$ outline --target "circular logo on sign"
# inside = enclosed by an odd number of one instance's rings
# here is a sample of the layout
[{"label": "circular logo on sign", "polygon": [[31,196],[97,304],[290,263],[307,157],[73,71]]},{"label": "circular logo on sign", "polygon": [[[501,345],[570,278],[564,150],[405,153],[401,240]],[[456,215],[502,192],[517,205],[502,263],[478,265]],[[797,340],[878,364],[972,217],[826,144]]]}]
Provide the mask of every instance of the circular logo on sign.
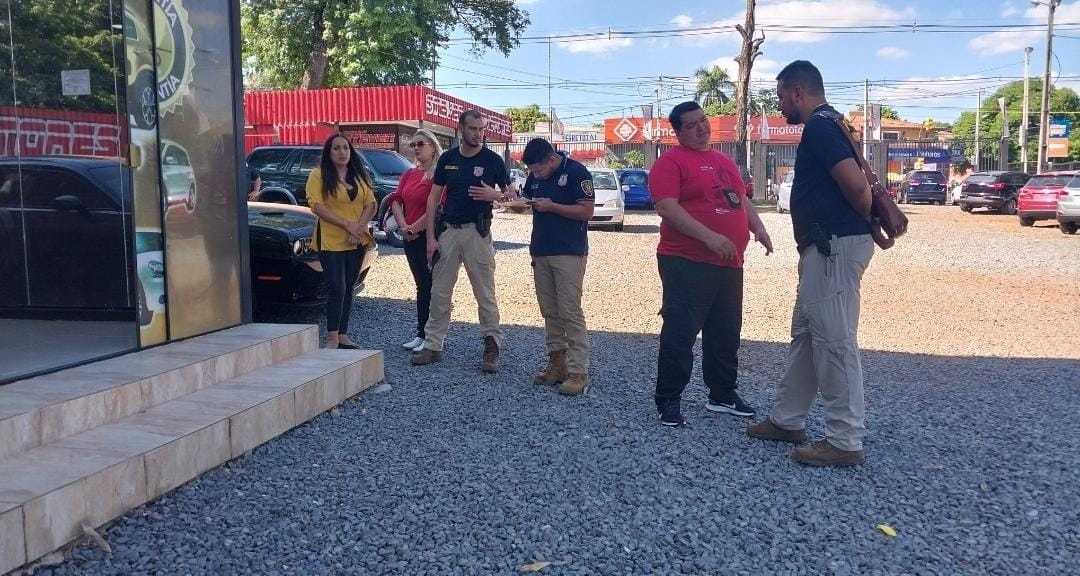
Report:
[{"label": "circular logo on sign", "polygon": [[159,115],[174,111],[188,91],[193,78],[194,56],[194,48],[191,28],[188,21],[188,13],[182,4],[182,0],[154,0],[154,15],[157,62],[157,89]]}]

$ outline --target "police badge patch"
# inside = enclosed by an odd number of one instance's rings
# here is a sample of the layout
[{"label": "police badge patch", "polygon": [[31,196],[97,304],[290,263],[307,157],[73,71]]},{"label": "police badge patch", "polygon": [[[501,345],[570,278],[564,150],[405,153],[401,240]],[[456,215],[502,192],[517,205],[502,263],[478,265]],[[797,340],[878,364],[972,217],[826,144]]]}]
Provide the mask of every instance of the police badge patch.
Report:
[{"label": "police badge patch", "polygon": [[558,180],[558,184],[560,187],[565,186],[567,182],[568,176],[567,174],[562,174]]},{"label": "police badge patch", "polygon": [[593,184],[591,180],[583,180],[581,183],[581,187],[584,194],[588,197],[594,197],[594,191]]},{"label": "police badge patch", "polygon": [[483,176],[484,170],[485,169],[481,166],[475,166],[473,172],[474,176],[479,178]]}]

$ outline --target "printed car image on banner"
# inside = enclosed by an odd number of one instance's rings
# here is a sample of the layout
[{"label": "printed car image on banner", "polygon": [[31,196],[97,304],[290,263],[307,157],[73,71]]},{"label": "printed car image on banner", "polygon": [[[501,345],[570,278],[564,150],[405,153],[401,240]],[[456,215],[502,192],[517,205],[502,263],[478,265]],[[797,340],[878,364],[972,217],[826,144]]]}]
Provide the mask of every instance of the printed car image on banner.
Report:
[{"label": "printed car image on banner", "polygon": [[239,194],[236,188],[237,161],[234,143],[232,74],[230,56],[229,0],[152,0],[157,59],[156,80],[157,131],[159,138],[161,200],[164,210],[166,281],[169,339],[178,339],[241,323],[239,253],[237,215]]},{"label": "printed car image on banner", "polygon": [[149,25],[151,3],[147,0],[129,0],[124,7],[123,17],[129,129],[131,144],[129,156],[133,183],[136,266],[139,301],[138,314],[140,346],[148,346],[164,342],[167,338],[167,302],[162,213],[158,143],[156,127],[158,115],[154,69],[153,38]]}]

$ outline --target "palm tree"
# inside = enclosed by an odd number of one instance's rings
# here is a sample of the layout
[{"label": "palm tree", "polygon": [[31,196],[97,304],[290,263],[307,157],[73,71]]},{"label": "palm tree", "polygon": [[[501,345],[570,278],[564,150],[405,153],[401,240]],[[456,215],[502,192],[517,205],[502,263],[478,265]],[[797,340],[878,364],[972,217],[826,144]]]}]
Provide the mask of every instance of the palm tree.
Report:
[{"label": "palm tree", "polygon": [[697,83],[694,95],[694,100],[704,107],[715,102],[721,104],[730,100],[730,92],[735,86],[725,70],[718,66],[714,66],[710,69],[700,67],[693,73]]}]

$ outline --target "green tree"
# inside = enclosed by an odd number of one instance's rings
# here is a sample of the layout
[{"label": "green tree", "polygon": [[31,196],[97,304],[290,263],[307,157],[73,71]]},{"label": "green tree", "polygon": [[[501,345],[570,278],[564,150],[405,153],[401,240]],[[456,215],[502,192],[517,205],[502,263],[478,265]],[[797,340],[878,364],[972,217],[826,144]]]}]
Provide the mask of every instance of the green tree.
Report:
[{"label": "green tree", "polygon": [[644,167],[644,156],[642,152],[637,150],[630,150],[623,155],[622,162],[627,168],[640,168]]},{"label": "green tree", "polygon": [[505,109],[505,115],[511,119],[513,132],[518,133],[522,133],[533,132],[537,122],[550,122],[550,117],[542,111],[537,103],[518,108],[512,107]]},{"label": "green tree", "polygon": [[[881,118],[884,119],[902,120],[899,115],[899,114],[894,108],[887,106],[881,106]],[[860,111],[863,110],[863,105],[858,105],[856,109]]]},{"label": "green tree", "polygon": [[710,70],[700,66],[694,73],[694,78],[697,83],[695,89],[694,98],[703,108],[714,103],[723,103],[731,100],[730,93],[736,87],[725,70],[717,66],[713,66]]},{"label": "green tree", "polygon": [[[8,0],[0,32],[6,41],[11,40],[13,51],[6,51],[0,62],[0,104],[40,108],[108,112],[116,112],[118,96],[122,104],[124,98],[123,67],[123,31],[112,27],[112,23],[122,21],[120,4],[102,0],[86,0],[79,3],[79,10],[72,10],[71,0]],[[90,71],[91,94],[82,96],[64,96],[61,85],[61,71],[86,69]],[[11,17],[9,30],[7,15]]]},{"label": "green tree", "polygon": [[[981,111],[981,138],[983,142],[1002,137],[1002,120],[998,103],[999,96],[1006,99],[1006,110],[1009,123],[1010,159],[1020,159],[1018,139],[1022,117],[1023,103],[1023,81],[1015,81],[1004,86],[983,100]],[[1039,121],[1041,110],[1041,81],[1033,78],[1030,84],[1029,107],[1028,161],[1037,161]],[[1075,124],[1080,118],[1080,97],[1073,90],[1066,88],[1054,88],[1050,94],[1050,118],[1058,114],[1073,119]],[[973,155],[973,142],[975,138],[975,112],[969,111],[962,113],[953,125],[952,130],[955,139],[966,142],[968,156]],[[1080,131],[1073,130],[1069,143],[1069,160],[1080,161]]]},{"label": "green tree", "polygon": [[488,49],[495,49],[505,55],[518,45],[518,39],[530,22],[529,15],[511,0],[457,0],[451,3],[440,0],[241,0],[245,76],[258,85],[280,89],[333,87],[338,86],[423,83],[437,59],[437,49],[448,41],[450,32],[461,29],[472,41],[472,52],[478,56]]},{"label": "green tree", "polygon": [[[751,94],[751,109],[753,115],[758,115],[763,107],[767,114],[775,114],[779,112],[776,92],[775,89],[761,89],[756,92]],[[713,102],[702,106],[707,116],[715,116],[734,115],[736,112],[736,102],[733,100],[728,100],[724,102]]]}]

